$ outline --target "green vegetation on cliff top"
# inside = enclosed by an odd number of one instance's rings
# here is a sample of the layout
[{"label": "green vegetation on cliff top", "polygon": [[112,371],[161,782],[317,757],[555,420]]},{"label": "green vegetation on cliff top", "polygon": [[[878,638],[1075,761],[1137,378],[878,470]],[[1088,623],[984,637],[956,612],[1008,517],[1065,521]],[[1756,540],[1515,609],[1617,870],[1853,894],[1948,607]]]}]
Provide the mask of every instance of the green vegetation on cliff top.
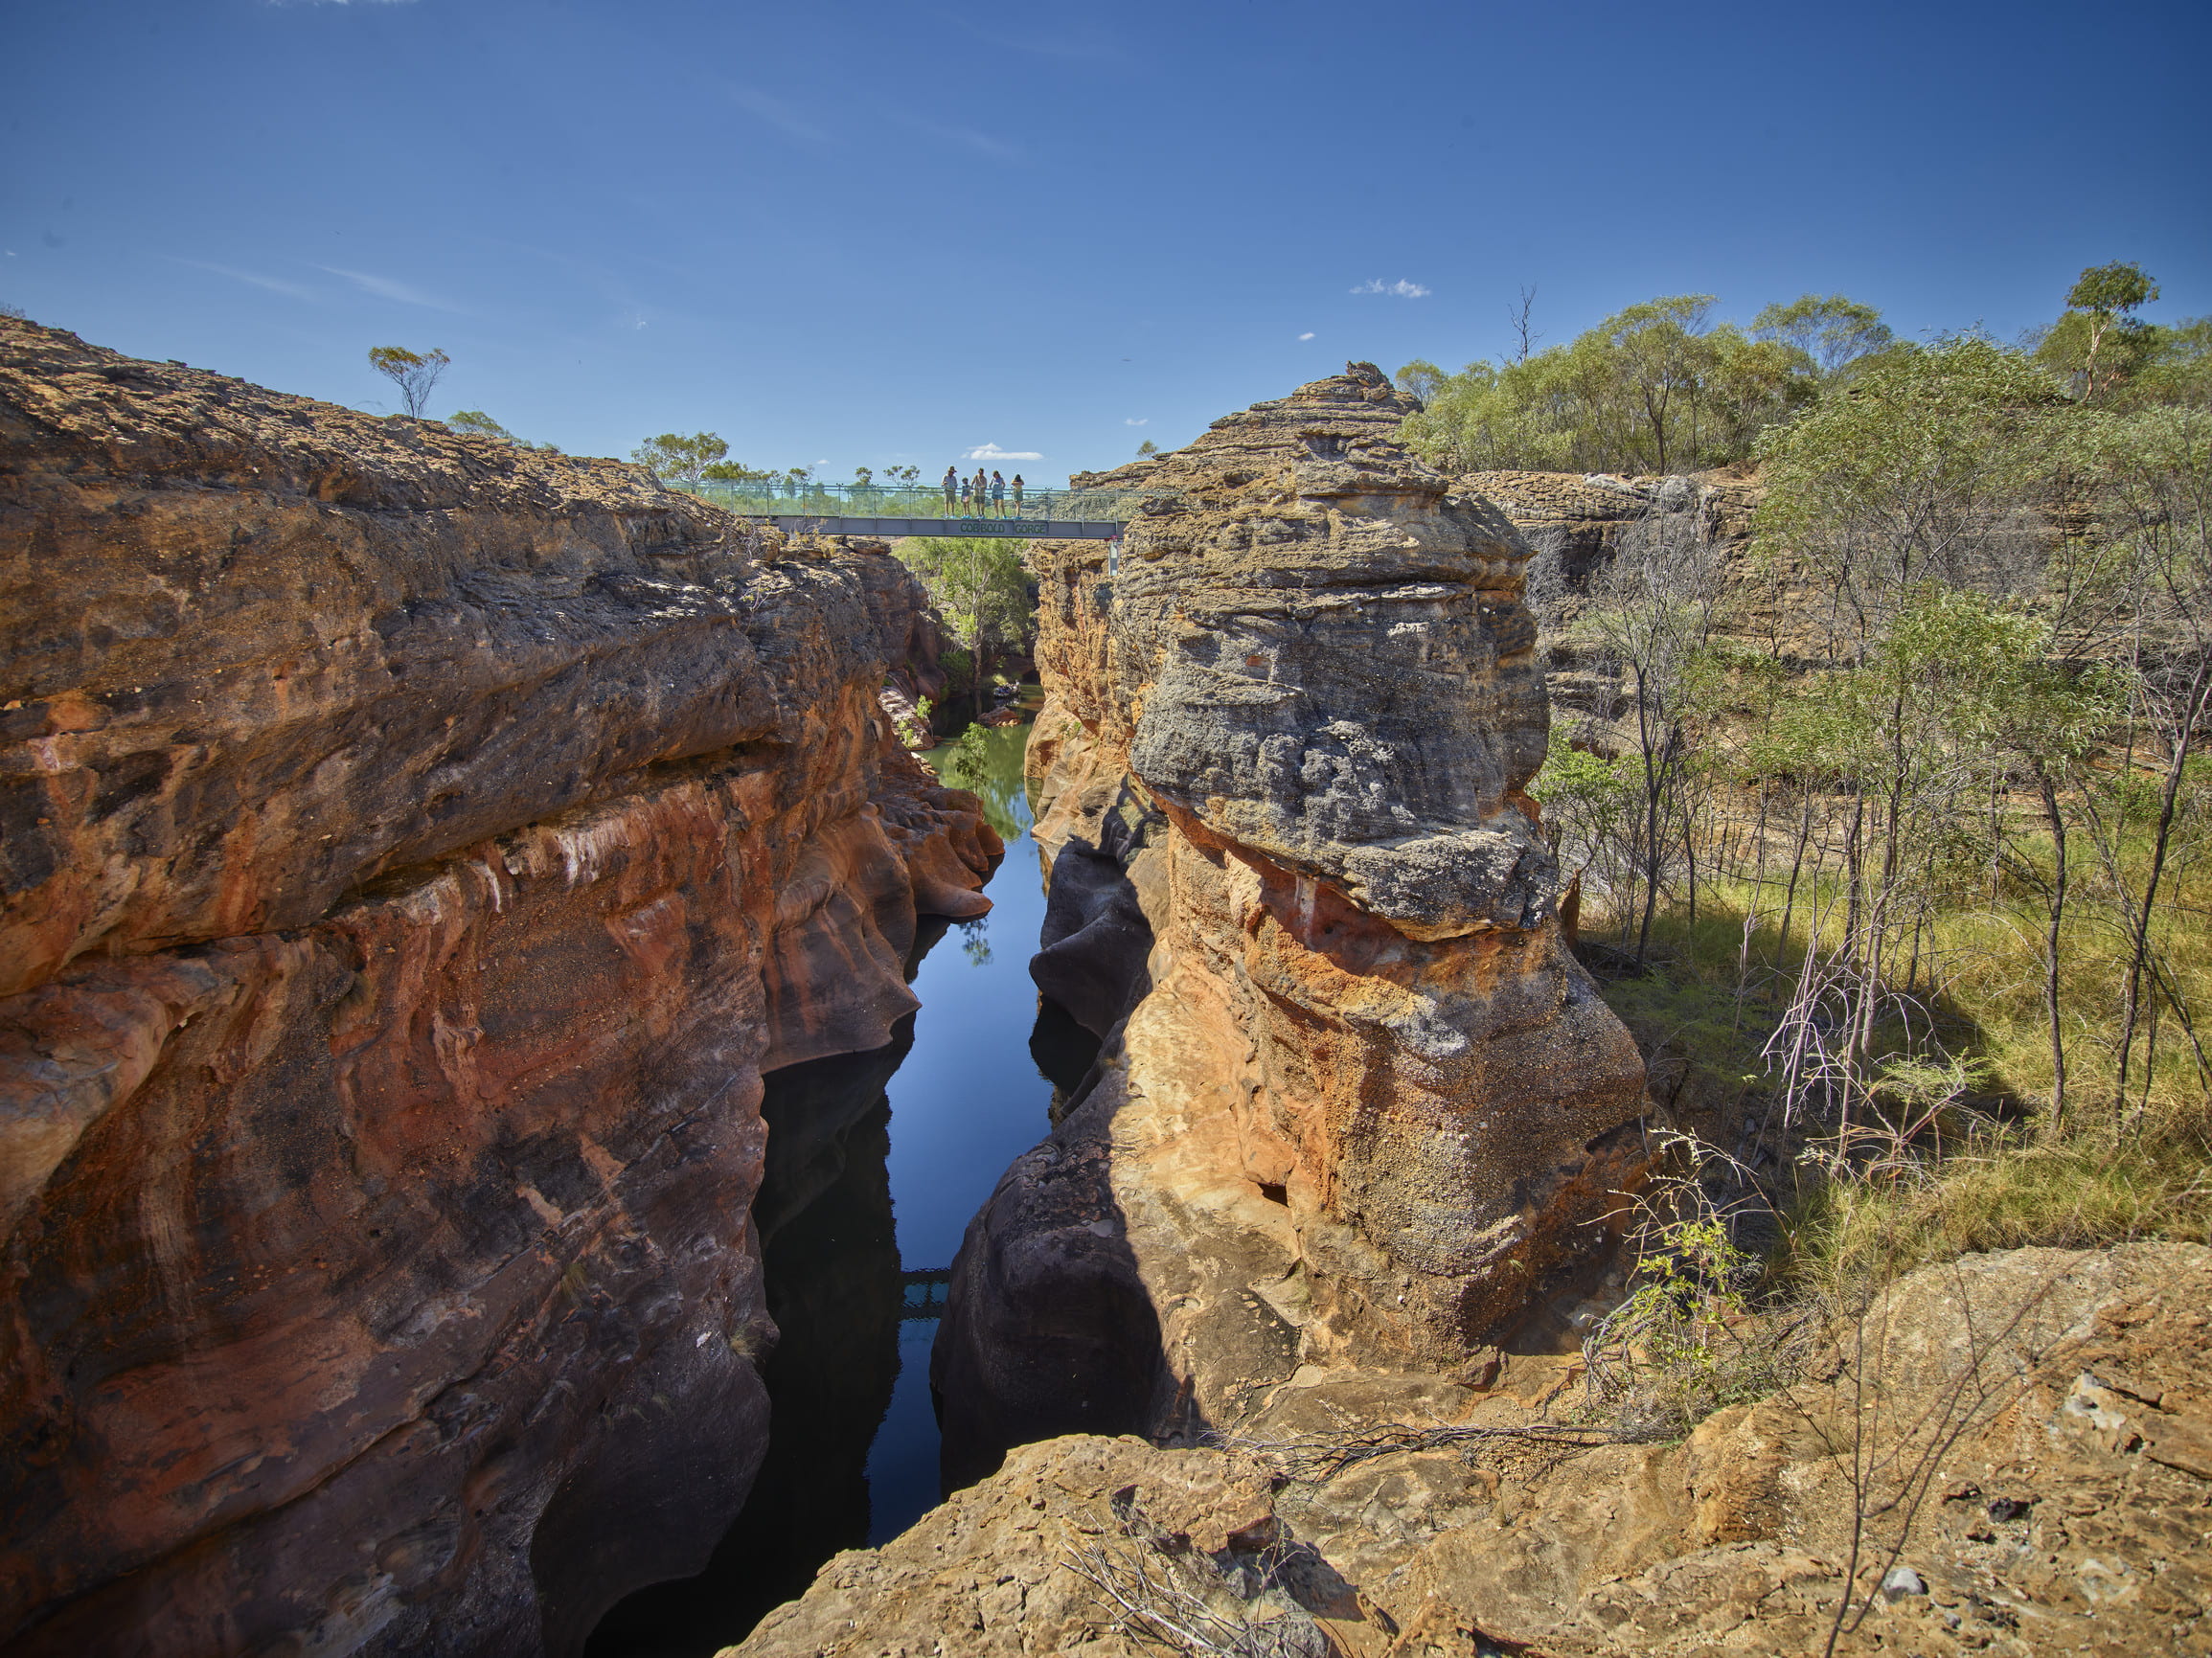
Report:
[{"label": "green vegetation on cliff top", "polygon": [[[1872,367],[1922,348],[1897,340],[1876,310],[1841,295],[1808,295],[1760,309],[1746,328],[1717,318],[1714,295],[1666,296],[1629,307],[1569,342],[1534,352],[1523,307],[1521,350],[1500,361],[1480,360],[1453,374],[1420,359],[1399,370],[1398,383],[1427,405],[1405,428],[1414,449],[1448,472],[1518,469],[1648,474],[1695,471],[1749,460],[1765,434],[1852,390]],[[2212,389],[2212,318],[2158,326],[2133,314],[2156,296],[2156,285],[2135,266],[2115,263],[2083,272],[2060,316],[2009,352],[2049,375],[2064,396],[2102,407],[2204,398]]]},{"label": "green vegetation on cliff top", "polygon": [[[1748,549],[1724,549],[1693,494],[1630,526],[1550,647],[1596,677],[1602,716],[1561,712],[1536,793],[1565,870],[1577,876],[1583,946],[1653,1062],[1654,1104],[1709,1148],[1693,1186],[1741,1216],[1788,1294],[1846,1301],[1911,1266],[1978,1249],[2212,1235],[2212,761],[2202,752],[2212,676],[2212,325],[2155,329],[2130,316],[2155,286],[2131,266],[2086,271],[2062,320],[2018,349],[1971,335],[1923,345],[1792,342],[1801,406],[1748,440],[1767,486]],[[1609,454],[1626,467],[1657,453],[1649,432]],[[1749,337],[1700,346],[1719,375]],[[1559,352],[1602,356],[1620,330]],[[1849,320],[1832,301],[1804,316]]]}]

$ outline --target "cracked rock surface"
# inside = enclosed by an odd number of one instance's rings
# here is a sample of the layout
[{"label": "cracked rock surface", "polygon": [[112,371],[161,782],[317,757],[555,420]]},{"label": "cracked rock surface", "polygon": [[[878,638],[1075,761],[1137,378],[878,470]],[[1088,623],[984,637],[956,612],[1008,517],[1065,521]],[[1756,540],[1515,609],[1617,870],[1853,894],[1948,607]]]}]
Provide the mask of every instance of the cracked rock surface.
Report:
[{"label": "cracked rock surface", "polygon": [[1545,752],[1548,711],[1520,585],[1529,549],[1490,502],[1455,488],[1396,442],[1407,405],[1370,364],[1220,420],[1190,448],[1084,483],[1151,492],[1117,556],[1098,543],[1039,543],[1041,709],[1030,751],[1052,891],[1036,979],[1106,1045],[1049,1140],[1010,1170],[964,1241],[934,1361],[954,1472],[984,1470],[1006,1443],[1076,1429],[1181,1434],[1242,1420],[1297,1374],[1353,1366],[1448,1372],[1607,1242],[1600,1217],[1637,1176],[1642,1067],[1631,1041],[1561,943],[1559,876],[1524,787]]},{"label": "cracked rock surface", "polygon": [[[1679,1442],[1573,1447],[1504,1437],[1377,1456],[1322,1480],[1267,1449],[1305,1434],[1342,1442],[1385,1423],[1510,1431],[1559,1419],[1581,1391],[1572,1359],[1511,1358],[1480,1382],[1346,1373],[1279,1394],[1234,1450],[1157,1449],[1136,1439],[1063,1438],[1016,1449],[997,1475],[955,1496],[883,1549],[839,1555],[802,1600],[773,1615],[733,1653],[748,1658],[1145,1651],[1072,1561],[1086,1548],[1152,1566],[1206,1550],[1253,1623],[1299,1617],[1345,1658],[1465,1658],[1494,1651],[1560,1658],[1797,1658],[1821,1651],[1935,1658],[2212,1654],[2212,1250],[2187,1244],[2128,1244],[2102,1251],[2026,1250],[1971,1257],[1913,1274],[1832,1336],[1805,1375],[1768,1397],[1719,1411]],[[1168,1523],[1137,1528],[1130,1514],[1157,1510]]]},{"label": "cracked rock surface", "polygon": [[0,326],[0,1640],[11,1653],[573,1653],[604,1605],[637,1584],[696,1568],[743,1497],[766,1437],[758,1360],[773,1340],[749,1208],[763,1169],[762,1071],[878,1044],[915,1002],[901,972],[919,914],[975,915],[997,845],[972,796],[939,788],[898,745],[878,702],[888,670],[931,672],[935,647],[920,587],[880,547],[788,547],[621,464],[557,457],[122,356],[16,319]]}]

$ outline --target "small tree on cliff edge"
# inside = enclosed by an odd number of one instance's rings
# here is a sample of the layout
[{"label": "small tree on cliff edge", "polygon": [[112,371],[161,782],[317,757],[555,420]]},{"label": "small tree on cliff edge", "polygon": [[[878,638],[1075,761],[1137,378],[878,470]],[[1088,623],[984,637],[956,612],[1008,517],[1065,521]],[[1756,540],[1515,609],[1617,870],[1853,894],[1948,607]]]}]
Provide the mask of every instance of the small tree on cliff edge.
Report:
[{"label": "small tree on cliff edge", "polygon": [[371,349],[367,355],[373,368],[392,380],[398,386],[409,416],[421,420],[432,390],[451,359],[443,350],[434,349],[426,353],[418,353],[405,348],[388,346]]},{"label": "small tree on cliff edge", "polygon": [[668,432],[650,439],[633,451],[631,460],[652,471],[661,481],[695,492],[709,469],[728,457],[729,445],[715,433],[701,432],[686,436]]}]

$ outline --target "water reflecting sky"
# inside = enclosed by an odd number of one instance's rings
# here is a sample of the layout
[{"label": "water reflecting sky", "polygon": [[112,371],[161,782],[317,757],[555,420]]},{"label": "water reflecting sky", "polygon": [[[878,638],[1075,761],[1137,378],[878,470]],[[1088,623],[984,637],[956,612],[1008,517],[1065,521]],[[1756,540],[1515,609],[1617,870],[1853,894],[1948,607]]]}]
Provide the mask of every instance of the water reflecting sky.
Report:
[{"label": "water reflecting sky", "polygon": [[[923,1005],[915,1018],[914,1046],[887,1087],[891,1107],[889,1171],[901,1265],[908,1271],[948,1266],[969,1223],[1010,1163],[1047,1132],[1052,1085],[1040,1076],[1028,1051],[1038,999],[1028,969],[1044,914],[1039,863],[1021,773],[1028,726],[980,732],[982,766],[969,764],[948,745],[931,756],[948,784],[975,788],[1007,844],[1006,857],[988,888],[995,908],[988,915],[952,930],[927,953],[913,983]],[[938,1501],[938,1436],[928,1390],[928,1355],[936,1322],[918,1319],[901,1325],[899,1380],[868,1462],[871,1544],[888,1540]]]},{"label": "water reflecting sky", "polygon": [[786,1333],[766,1371],[773,1407],[770,1448],[750,1500],[702,1573],[630,1595],[595,1630],[586,1658],[703,1658],[743,1636],[772,1604],[802,1592],[816,1567],[835,1550],[892,1538],[940,1500],[939,1436],[927,1379],[936,1320],[898,1318],[899,1286],[887,1246],[893,1222],[900,1266],[908,1271],[948,1267],[967,1225],[1008,1165],[1048,1131],[1052,1089],[1029,1053],[1038,1000],[1028,972],[1044,907],[1021,770],[1028,726],[980,732],[965,752],[947,744],[931,756],[947,783],[978,791],[1008,850],[988,889],[995,906],[988,916],[944,932],[927,950],[913,984],[922,1001],[902,1060],[900,1040],[878,1053],[832,1057],[774,1074],[764,1108],[771,1122],[770,1175],[762,1196],[769,1301]]}]

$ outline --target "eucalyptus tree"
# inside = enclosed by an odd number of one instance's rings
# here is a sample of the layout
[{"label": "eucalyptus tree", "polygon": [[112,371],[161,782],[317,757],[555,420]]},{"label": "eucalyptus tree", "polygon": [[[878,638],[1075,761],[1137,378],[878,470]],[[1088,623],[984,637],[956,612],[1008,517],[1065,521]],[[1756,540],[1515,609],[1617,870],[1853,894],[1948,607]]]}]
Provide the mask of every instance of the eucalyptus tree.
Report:
[{"label": "eucalyptus tree", "polygon": [[1959,615],[1949,639],[1946,673],[1955,698],[1951,718],[1960,741],[1982,749],[1997,771],[1999,785],[2023,776],[2031,788],[2052,849],[2047,875],[2034,858],[2009,852],[2006,815],[1996,813],[1997,853],[2043,899],[2042,995],[2052,1078],[2048,1123],[2053,1131],[2063,1127],[2066,1112],[2068,1068],[2061,993],[2063,935],[2071,883],[2070,827],[2091,796],[2090,758],[2126,718],[2131,677],[2122,666],[2109,661],[2068,662],[2045,614],[1992,609],[1976,598],[1952,594],[1948,602]]},{"label": "eucalyptus tree", "polygon": [[1755,316],[1750,332],[1755,340],[1779,344],[1801,354],[1825,383],[1838,380],[1855,363],[1894,344],[1894,335],[1876,309],[1839,294],[1821,296],[1808,294],[1787,304],[1769,304]]},{"label": "eucalyptus tree", "polygon": [[404,347],[388,346],[370,349],[367,359],[376,371],[393,381],[399,392],[408,416],[420,419],[427,406],[430,394],[451,360],[447,353],[438,349],[420,353]]},{"label": "eucalyptus tree", "polygon": [[2085,269],[2066,296],[2067,308],[2085,318],[2087,339],[2083,366],[2083,397],[2093,401],[2101,388],[2098,374],[2100,352],[2108,337],[2117,330],[2123,338],[2142,329],[2133,312],[2157,298],[2160,290],[2136,263],[2119,261]]},{"label": "eucalyptus tree", "polygon": [[669,432],[646,440],[631,455],[632,461],[653,472],[663,483],[696,492],[709,468],[724,461],[730,450],[727,443],[713,432],[700,432],[686,436]]},{"label": "eucalyptus tree", "polygon": [[444,423],[453,430],[467,435],[486,438],[520,448],[557,454],[560,452],[556,444],[518,437],[483,410],[459,410],[446,418]]},{"label": "eucalyptus tree", "polygon": [[446,418],[445,423],[453,430],[467,435],[482,437],[512,444],[519,444],[521,441],[500,422],[482,410],[459,410]]},{"label": "eucalyptus tree", "polygon": [[[2212,411],[2169,405],[2089,420],[2082,441],[2105,486],[2100,503],[2108,531],[2130,553],[2134,624],[2129,652],[2134,690],[2132,729],[2147,750],[2139,762],[2132,750],[2122,757],[2121,783],[2131,784],[2140,763],[2154,783],[2146,823],[2132,823],[2137,791],[2125,786],[2112,790],[2113,809],[2096,823],[2101,857],[2121,908],[2129,953],[2120,992],[2114,1107],[2124,1109],[2135,1037],[2145,1011],[2147,973],[2187,1021],[2178,986],[2159,970],[2152,940],[2156,907],[2197,791],[2189,786],[2207,720],[2212,717]],[[2131,874],[2127,845],[2137,834],[2148,839],[2139,874]]]},{"label": "eucalyptus tree", "polygon": [[1845,395],[1825,398],[1800,420],[1767,431],[1756,447],[1767,467],[1768,488],[1757,517],[1758,543],[1769,556],[1797,560],[1825,591],[1825,653],[1842,661],[1861,660],[1882,636],[1900,605],[1930,581],[1975,589],[1995,597],[2022,595],[2040,586],[2046,556],[2045,508],[2051,500],[2061,432],[2053,419],[2065,400],[2048,373],[1979,335],[1966,335],[1927,347],[1899,347],[1868,360]]},{"label": "eucalyptus tree", "polygon": [[1014,537],[907,537],[894,544],[898,557],[923,580],[940,613],[969,658],[974,712],[979,718],[992,651],[1025,647],[1035,622],[1029,577],[1020,557],[1027,543]]},{"label": "eucalyptus tree", "polygon": [[1750,332],[1713,318],[1714,295],[1665,296],[1626,307],[1567,343],[1533,353],[1519,315],[1520,351],[1504,362],[1478,361],[1452,375],[1423,359],[1399,372],[1399,384],[1426,406],[1404,426],[1409,443],[1448,470],[1557,469],[1668,473],[1742,460],[1765,427],[1789,420],[1814,400],[1830,364],[1844,365],[1888,339],[1876,312],[1839,297],[1807,297],[1782,308],[1769,307]]},{"label": "eucalyptus tree", "polygon": [[2159,288],[2136,263],[2117,262],[2085,270],[2066,296],[2066,307],[2050,326],[2029,331],[2027,339],[2038,361],[2049,368],[2080,401],[2102,409],[2142,407],[2159,403],[2212,404],[2212,318],[2192,318],[2162,325],[2140,318],[2134,312],[2158,298]]},{"label": "eucalyptus tree", "polygon": [[1609,758],[1575,744],[1559,723],[1552,725],[1545,761],[1528,789],[1541,805],[1542,831],[1567,881],[1577,921],[1586,884],[1607,899],[1630,887],[1633,877],[1638,787],[1627,757]]},{"label": "eucalyptus tree", "polygon": [[2005,670],[2019,638],[1983,598],[1935,581],[1923,581],[1896,602],[1881,632],[1851,666],[1813,676],[1784,701],[1765,748],[1767,760],[1831,802],[1811,877],[1811,912],[1795,991],[1771,1048],[1792,1104],[1815,1082],[1847,1123],[1854,1105],[1870,1098],[1884,1058],[1876,1044],[1885,1023],[1925,1024],[1917,990],[1923,968],[1922,947],[1955,865],[1971,851],[1960,829],[2000,782],[2005,760],[1996,737]]},{"label": "eucalyptus tree", "polygon": [[1696,870],[1691,820],[1684,786],[1692,757],[1692,724],[1700,711],[1706,654],[1712,641],[1722,590],[1720,555],[1705,532],[1701,504],[1685,481],[1678,481],[1644,518],[1628,528],[1575,626],[1574,633],[1621,677],[1632,729],[1641,819],[1635,843],[1642,896],[1634,956],[1639,968],[1646,958],[1659,892],[1673,853],[1678,846],[1688,859],[1690,914],[1695,915]]}]

